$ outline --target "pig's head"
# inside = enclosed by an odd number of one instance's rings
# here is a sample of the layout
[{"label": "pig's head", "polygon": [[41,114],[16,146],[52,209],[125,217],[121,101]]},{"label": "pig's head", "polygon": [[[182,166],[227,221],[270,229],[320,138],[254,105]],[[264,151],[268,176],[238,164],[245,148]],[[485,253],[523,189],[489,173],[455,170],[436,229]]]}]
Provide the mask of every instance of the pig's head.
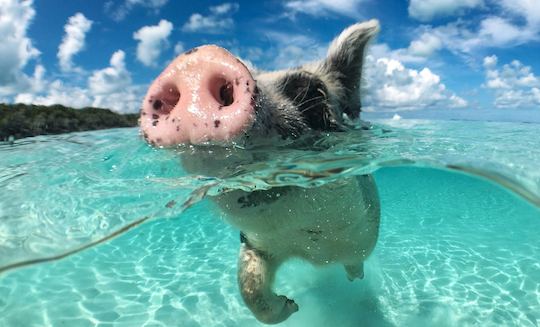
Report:
[{"label": "pig's head", "polygon": [[367,43],[377,33],[379,26],[378,21],[372,20],[353,25],[346,29],[331,43],[326,57],[320,61],[299,67],[273,72],[261,72],[249,69],[238,59],[224,49],[213,45],[205,45],[188,51],[178,57],[157,77],[148,90],[142,106],[140,124],[144,138],[153,145],[168,146],[183,144],[219,144],[244,143],[277,136],[284,138],[294,138],[312,131],[341,130],[345,121],[357,119],[361,110],[360,87],[364,54]]}]

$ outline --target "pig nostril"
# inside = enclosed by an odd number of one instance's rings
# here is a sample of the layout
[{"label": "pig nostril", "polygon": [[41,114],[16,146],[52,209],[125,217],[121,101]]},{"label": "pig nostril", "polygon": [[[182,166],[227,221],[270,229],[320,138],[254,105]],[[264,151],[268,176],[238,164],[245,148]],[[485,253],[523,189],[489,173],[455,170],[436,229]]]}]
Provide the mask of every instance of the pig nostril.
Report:
[{"label": "pig nostril", "polygon": [[228,106],[232,104],[234,100],[233,95],[233,87],[232,83],[227,82],[227,83],[220,87],[220,101],[223,106]]},{"label": "pig nostril", "polygon": [[159,99],[154,101],[153,106],[154,110],[159,110],[161,109],[163,104],[161,100],[160,101]]},{"label": "pig nostril", "polygon": [[149,100],[152,104],[152,108],[156,111],[165,114],[169,113],[175,107],[178,102],[180,98],[180,93],[175,85],[171,84],[167,84],[162,87],[160,91],[156,94]]},{"label": "pig nostril", "polygon": [[209,81],[209,90],[213,97],[220,106],[220,108],[229,106],[233,104],[234,100],[234,89],[233,84],[222,77],[215,77]]}]

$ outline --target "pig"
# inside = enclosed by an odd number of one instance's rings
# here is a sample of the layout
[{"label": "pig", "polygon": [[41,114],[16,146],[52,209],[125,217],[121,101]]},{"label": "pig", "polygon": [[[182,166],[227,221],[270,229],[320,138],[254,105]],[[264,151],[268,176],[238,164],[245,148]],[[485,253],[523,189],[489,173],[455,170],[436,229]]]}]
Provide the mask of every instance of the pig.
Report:
[{"label": "pig", "polygon": [[[364,55],[368,43],[378,32],[379,24],[376,19],[348,26],[330,45],[326,57],[319,61],[284,70],[269,72],[250,69],[240,60],[224,49],[214,45],[204,45],[185,52],[172,61],[150,86],[143,102],[140,121],[141,133],[147,142],[158,147],[189,145],[191,149],[212,147],[213,151],[185,151],[181,154],[183,167],[190,172],[215,176],[228,165],[220,154],[219,148],[241,147],[241,154],[249,157],[250,147],[262,144],[270,145],[298,138],[309,134],[324,138],[325,133],[346,131],[351,123],[359,120],[361,109],[360,90]],[[291,258],[301,258],[315,265],[342,264],[350,281],[364,278],[364,262],[374,249],[379,234],[380,208],[377,188],[372,175],[354,176],[316,187],[283,186],[249,192],[238,190],[226,192],[213,198],[228,223],[240,230],[240,248],[237,278],[241,295],[246,305],[260,322],[274,324],[282,322],[299,309],[294,300],[273,292],[272,287],[276,272],[281,264]]]}]

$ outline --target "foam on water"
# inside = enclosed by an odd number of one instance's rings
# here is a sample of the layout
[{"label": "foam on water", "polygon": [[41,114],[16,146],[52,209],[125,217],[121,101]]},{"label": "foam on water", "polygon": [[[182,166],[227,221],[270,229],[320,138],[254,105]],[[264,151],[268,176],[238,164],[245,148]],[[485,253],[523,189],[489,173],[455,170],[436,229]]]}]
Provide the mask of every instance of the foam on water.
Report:
[{"label": "foam on water", "polygon": [[[538,326],[540,322],[540,242],[537,236],[540,225],[540,213],[537,201],[540,197],[538,125],[491,123],[397,121],[385,123],[401,125],[328,136],[311,148],[278,148],[268,155],[274,159],[255,164],[246,163],[226,176],[186,176],[174,151],[151,149],[137,139],[135,130],[117,130],[28,139],[0,146],[2,197],[0,201],[0,262],[4,267],[17,262],[57,255],[103,238],[120,228],[148,216],[147,222],[110,241],[60,260],[0,274],[0,326],[92,326],[98,324],[120,326],[249,326],[258,325],[239,297],[236,282],[236,257],[239,244],[238,233],[219,219],[220,213],[207,199],[197,203],[200,198],[232,188],[256,189],[279,185],[313,186],[346,176],[374,171],[382,201],[382,222],[379,243],[366,265],[366,279],[349,283],[341,267],[314,268],[296,260],[285,265],[278,274],[276,290],[295,299],[301,309],[282,326],[326,326],[333,323],[342,326],[430,326],[505,325]],[[450,166],[490,178],[504,187],[459,173],[435,169]],[[195,204],[181,214],[183,201]]]}]

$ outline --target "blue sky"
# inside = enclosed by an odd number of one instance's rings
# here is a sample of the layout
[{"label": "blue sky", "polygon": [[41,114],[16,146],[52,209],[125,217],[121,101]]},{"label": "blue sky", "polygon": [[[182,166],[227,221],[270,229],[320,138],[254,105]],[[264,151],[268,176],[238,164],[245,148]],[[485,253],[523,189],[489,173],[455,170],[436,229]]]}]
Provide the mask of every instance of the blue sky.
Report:
[{"label": "blue sky", "polygon": [[506,120],[540,120],[540,0],[309,0],[283,0],[222,2],[218,1],[132,0],[105,1],[91,0],[44,0],[28,1],[0,0],[0,86],[0,102],[18,102],[42,104],[60,103],[75,107],[94,106],[111,108],[120,112],[136,112],[148,84],[177,53],[205,43],[219,44],[261,69],[276,69],[304,63],[324,56],[327,45],[342,29],[355,22],[375,18],[381,22],[381,32],[373,43],[365,62],[364,95],[365,110],[373,115],[390,116],[397,112],[403,116],[423,118],[454,117]]}]

